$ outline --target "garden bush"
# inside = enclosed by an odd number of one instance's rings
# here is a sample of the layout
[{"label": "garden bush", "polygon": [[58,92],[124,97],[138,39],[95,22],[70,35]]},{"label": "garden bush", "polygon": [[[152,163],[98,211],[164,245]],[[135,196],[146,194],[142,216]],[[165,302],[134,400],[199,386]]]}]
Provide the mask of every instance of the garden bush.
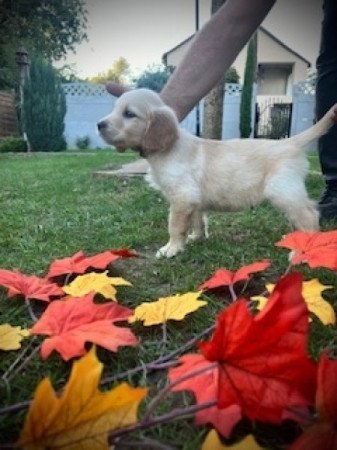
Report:
[{"label": "garden bush", "polygon": [[9,136],[0,140],[0,153],[13,152],[27,152],[27,144],[26,142],[23,138],[15,136]]},{"label": "garden bush", "polygon": [[66,149],[66,142],[63,135],[64,131],[64,119],[66,112],[66,101],[65,96],[60,79],[56,71],[51,65],[40,58],[33,58],[30,65],[29,76],[24,85],[23,118],[23,128],[27,135],[32,151],[60,151]]},{"label": "garden bush", "polygon": [[79,149],[84,150],[89,148],[91,143],[91,140],[89,136],[85,136],[81,137],[78,137],[76,140],[76,147]]}]

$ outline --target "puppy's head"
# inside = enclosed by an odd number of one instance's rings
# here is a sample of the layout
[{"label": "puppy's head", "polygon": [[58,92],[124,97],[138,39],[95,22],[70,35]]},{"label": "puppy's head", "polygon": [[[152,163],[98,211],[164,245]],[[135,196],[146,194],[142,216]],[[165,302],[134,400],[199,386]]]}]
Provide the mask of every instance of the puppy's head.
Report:
[{"label": "puppy's head", "polygon": [[163,103],[159,95],[152,91],[147,89],[136,89],[124,93],[117,101],[113,112],[108,116],[102,119],[97,125],[100,134],[106,142],[115,146],[118,151],[124,151],[128,148],[140,151],[141,155],[145,157],[149,156],[154,153],[168,150],[178,138],[178,121],[173,111]]}]

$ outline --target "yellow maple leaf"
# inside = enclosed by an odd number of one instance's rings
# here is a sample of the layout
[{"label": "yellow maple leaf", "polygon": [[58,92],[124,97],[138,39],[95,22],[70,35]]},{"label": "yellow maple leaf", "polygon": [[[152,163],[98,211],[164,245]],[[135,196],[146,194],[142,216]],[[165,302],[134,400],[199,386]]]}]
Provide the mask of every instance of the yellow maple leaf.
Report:
[{"label": "yellow maple leaf", "polygon": [[227,449],[240,450],[263,450],[263,448],[258,445],[252,435],[249,435],[245,438],[236,444],[230,445],[226,445],[222,443],[215,429],[213,429],[208,433],[204,442],[203,443],[201,450],[223,450]]},{"label": "yellow maple leaf", "polygon": [[268,298],[263,296],[252,296],[251,299],[252,300],[256,302],[257,302],[256,308],[260,311],[264,308],[268,300]]},{"label": "yellow maple leaf", "polygon": [[116,301],[116,295],[117,291],[114,286],[118,286],[122,285],[127,286],[131,286],[131,283],[120,277],[110,277],[107,275],[108,271],[102,273],[98,273],[94,272],[81,275],[77,276],[72,282],[67,285],[63,287],[65,293],[74,297],[81,297],[91,292],[99,293],[105,297]]},{"label": "yellow maple leaf", "polygon": [[186,315],[194,311],[207,304],[207,302],[198,299],[202,292],[189,292],[184,294],[161,298],[154,302],[145,302],[137,306],[134,311],[134,315],[128,319],[129,323],[133,323],[138,320],[143,321],[143,326],[149,326],[163,323],[169,320],[176,320],[178,321],[184,319]]},{"label": "yellow maple leaf", "polygon": [[103,365],[97,360],[94,346],[91,351],[73,364],[69,380],[64,389],[61,396],[57,396],[52,386],[49,378],[42,379],[35,392],[33,401],[25,420],[24,426],[19,439],[18,444],[27,450],[36,450],[61,448],[65,450],[108,450],[107,436],[108,432],[137,422],[137,410],[140,402],[147,394],[147,388],[133,388],[126,383],[122,383],[108,392],[100,392],[97,387],[101,376]]},{"label": "yellow maple leaf", "polygon": [[0,325],[0,349],[6,351],[19,349],[21,346],[21,342],[24,338],[29,336],[30,334],[29,330],[20,328],[22,326],[12,326],[7,323]]},{"label": "yellow maple leaf", "polygon": [[[318,279],[314,279],[303,282],[302,293],[304,299],[307,305],[309,311],[316,315],[320,319],[324,325],[332,324],[336,324],[336,318],[334,310],[330,303],[325,300],[321,295],[324,290],[332,288],[332,286],[328,285],[324,285],[320,283]],[[257,309],[262,310],[266,303],[268,299],[260,296],[256,296],[251,299],[258,302]],[[273,291],[275,284],[267,284],[266,287],[269,293]]]}]

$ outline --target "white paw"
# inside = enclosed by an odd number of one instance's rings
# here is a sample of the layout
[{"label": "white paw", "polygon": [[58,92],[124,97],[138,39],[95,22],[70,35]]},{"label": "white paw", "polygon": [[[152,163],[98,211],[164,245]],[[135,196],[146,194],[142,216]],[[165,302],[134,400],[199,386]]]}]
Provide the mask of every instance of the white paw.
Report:
[{"label": "white paw", "polygon": [[173,245],[170,243],[167,244],[159,249],[156,254],[156,258],[161,258],[163,257],[170,258],[174,256],[179,252],[183,250],[183,246],[181,245]]}]

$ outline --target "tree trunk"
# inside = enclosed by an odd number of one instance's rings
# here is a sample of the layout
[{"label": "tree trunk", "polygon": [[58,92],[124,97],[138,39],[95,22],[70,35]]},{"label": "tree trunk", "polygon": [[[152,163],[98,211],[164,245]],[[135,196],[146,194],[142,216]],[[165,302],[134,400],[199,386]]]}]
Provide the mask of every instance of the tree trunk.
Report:
[{"label": "tree trunk", "polygon": [[[222,139],[222,128],[223,108],[224,90],[225,76],[207,95],[204,100],[203,132],[203,137],[209,139]],[[213,14],[224,4],[226,0],[212,0],[211,14]]]}]

